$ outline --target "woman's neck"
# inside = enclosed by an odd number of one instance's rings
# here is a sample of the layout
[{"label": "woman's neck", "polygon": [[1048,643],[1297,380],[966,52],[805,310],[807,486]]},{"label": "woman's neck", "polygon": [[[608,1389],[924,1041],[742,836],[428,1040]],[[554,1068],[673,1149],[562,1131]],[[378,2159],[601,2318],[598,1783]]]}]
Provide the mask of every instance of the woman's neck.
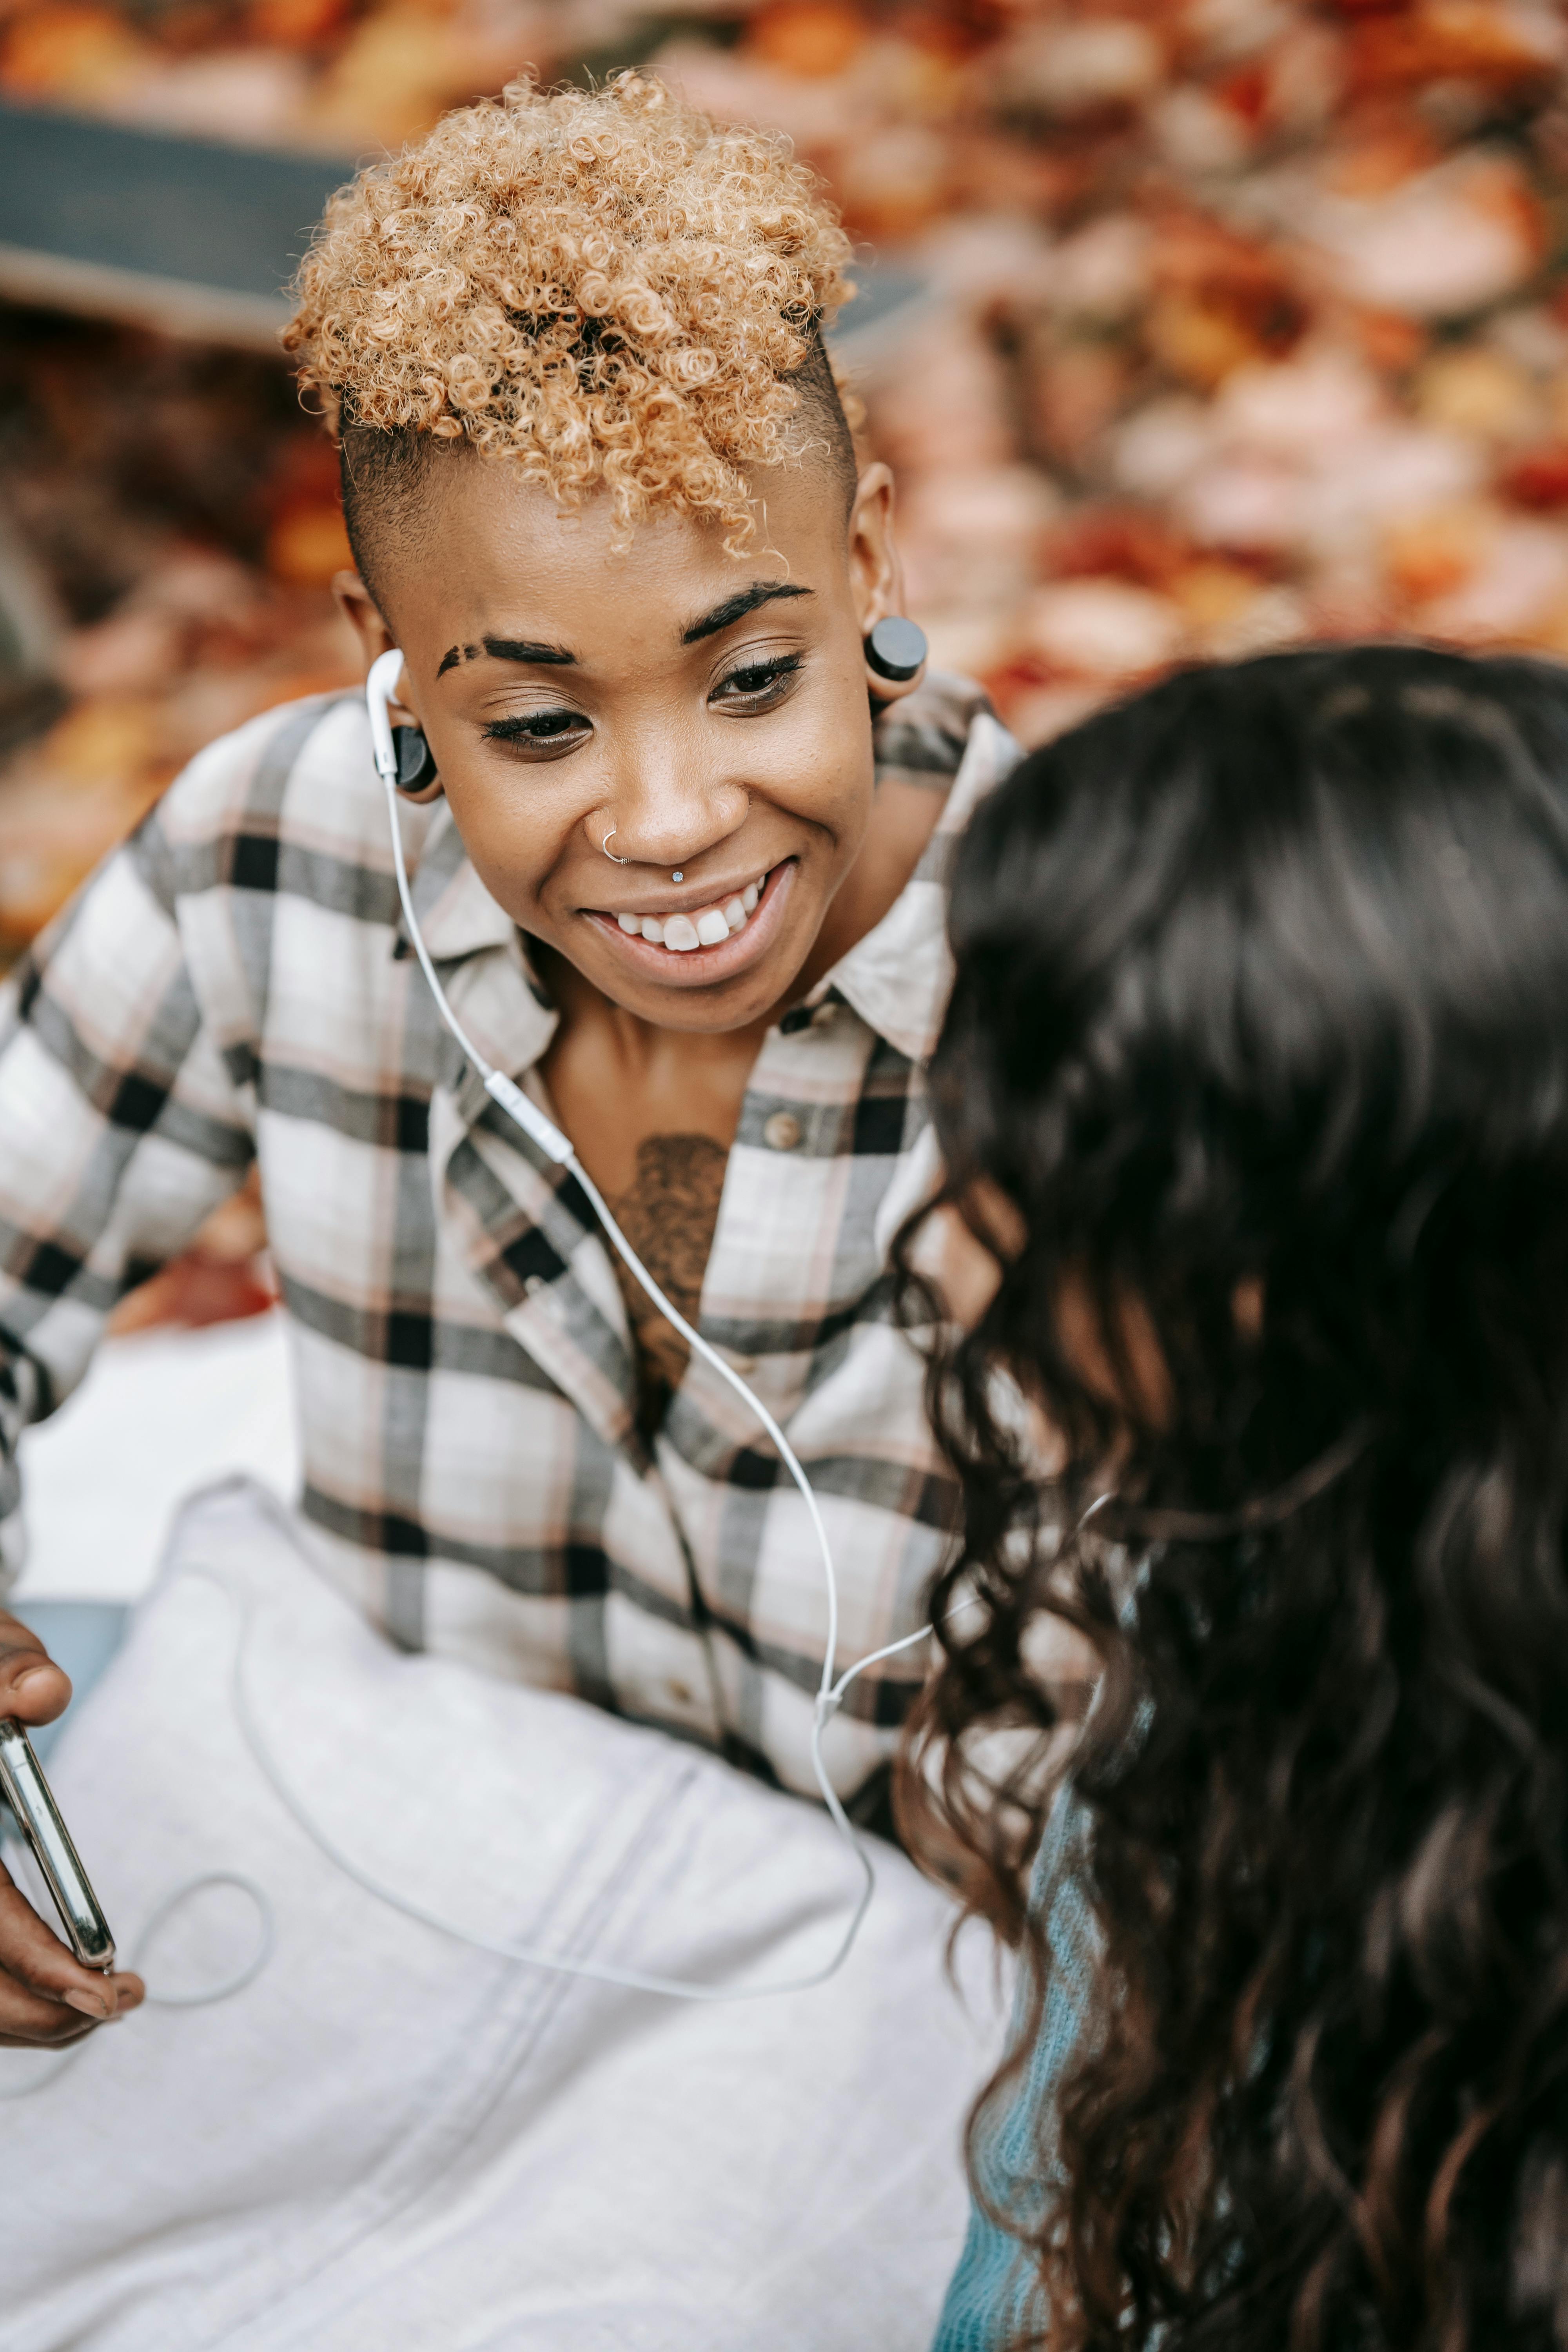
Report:
[{"label": "woman's neck", "polygon": [[776,1013],[772,1011],[741,1029],[714,1033],[678,1029],[653,1023],[618,1004],[554,949],[535,941],[530,950],[558,1009],[558,1027],[545,1063],[559,1059],[569,1043],[574,1053],[591,1039],[594,1057],[605,1074],[615,1071],[622,1084],[636,1089],[723,1086],[736,1069],[748,1072]]}]

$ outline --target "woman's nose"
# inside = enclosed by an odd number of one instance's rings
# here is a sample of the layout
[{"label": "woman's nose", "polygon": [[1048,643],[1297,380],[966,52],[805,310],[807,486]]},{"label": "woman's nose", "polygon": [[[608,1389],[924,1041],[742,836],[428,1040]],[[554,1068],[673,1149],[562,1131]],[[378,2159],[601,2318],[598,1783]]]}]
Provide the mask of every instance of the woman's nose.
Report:
[{"label": "woman's nose", "polygon": [[621,860],[674,870],[691,863],[741,829],[750,810],[750,796],[744,786],[724,777],[703,774],[688,764],[667,761],[653,771],[644,762],[616,779],[612,797],[589,815],[588,829],[597,849],[613,831],[607,853]]}]

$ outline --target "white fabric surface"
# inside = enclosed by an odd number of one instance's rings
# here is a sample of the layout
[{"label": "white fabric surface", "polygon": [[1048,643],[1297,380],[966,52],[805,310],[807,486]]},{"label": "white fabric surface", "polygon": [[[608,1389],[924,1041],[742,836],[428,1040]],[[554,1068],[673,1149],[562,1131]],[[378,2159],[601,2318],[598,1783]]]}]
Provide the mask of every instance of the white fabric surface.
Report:
[{"label": "white fabric surface", "polygon": [[300,1450],[286,1317],[277,1311],[199,1329],[159,1328],[102,1342],[81,1384],[51,1417],[22,1433],[19,1447],[27,1556],[12,1601],[70,1599],[131,1600],[148,1588],[163,1553],[177,1510],[192,1491],[229,1472],[248,1472],[283,1494],[294,1494],[300,1482]]},{"label": "white fabric surface", "polygon": [[[92,2038],[74,2063],[0,2114],[0,2346],[4,2352],[924,2352],[965,2225],[961,2123],[998,2043],[1001,2010],[983,1944],[972,1950],[963,2002],[942,1974],[949,1906],[891,1848],[878,1848],[879,1895],[844,1972],[816,1992],[735,2004],[686,2004],[607,1989],[482,1955],[381,1905],[331,1865],[289,1817],[245,1747],[231,1700],[240,1609],[251,1612],[246,1674],[271,1750],[323,1826],[372,1874],[482,1932],[708,1981],[798,1973],[832,1951],[854,1871],[822,1812],[748,1781],[710,1758],[565,1697],[486,1680],[450,1662],[395,1654],[304,1562],[253,1488],[237,1481],[194,1502],[121,1655],[60,1745],[50,1776],[124,1953],[174,1885],[205,1869],[244,1871],[267,1888],[277,1916],[277,1952],[248,1991],[211,2009],[147,2009]],[[145,1958],[153,1988],[216,1981],[252,1944],[255,1919],[242,1897],[210,1891],[178,1916]],[[58,2063],[0,2050],[0,2091]]]}]

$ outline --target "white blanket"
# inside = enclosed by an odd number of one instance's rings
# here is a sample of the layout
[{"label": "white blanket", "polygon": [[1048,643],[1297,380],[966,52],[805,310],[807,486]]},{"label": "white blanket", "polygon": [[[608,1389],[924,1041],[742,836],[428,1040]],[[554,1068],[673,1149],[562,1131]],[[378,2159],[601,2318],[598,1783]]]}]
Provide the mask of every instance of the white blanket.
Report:
[{"label": "white blanket", "polygon": [[[0,2050],[0,2095],[39,2086],[0,2111],[0,2346],[4,2352],[924,2352],[965,2224],[961,2124],[997,2043],[1000,2002],[979,1949],[961,2002],[942,1973],[949,1906],[891,1848],[878,1848],[879,1896],[844,1971],[819,1990],[736,2004],[686,2004],[550,1974],[485,1954],[400,1915],[344,1877],[291,1820],[245,1745],[232,1703],[235,1644],[247,1612],[247,1675],[269,1748],[321,1826],[370,1874],[479,1934],[710,1983],[804,1973],[832,1952],[856,1874],[825,1816],[679,1745],[576,1702],[393,1652],[315,1574],[255,1490],[236,1481],[191,1505],[127,1645],[57,1750],[50,1777],[126,1958],[168,1891],[204,1870],[241,1872],[267,1890],[277,1948],[249,1989],[215,2007],[147,2008],[92,2038],[71,2063]],[[232,1972],[256,1943],[254,1906],[217,1887],[184,1905],[144,1956],[151,1988],[197,1990]]]}]

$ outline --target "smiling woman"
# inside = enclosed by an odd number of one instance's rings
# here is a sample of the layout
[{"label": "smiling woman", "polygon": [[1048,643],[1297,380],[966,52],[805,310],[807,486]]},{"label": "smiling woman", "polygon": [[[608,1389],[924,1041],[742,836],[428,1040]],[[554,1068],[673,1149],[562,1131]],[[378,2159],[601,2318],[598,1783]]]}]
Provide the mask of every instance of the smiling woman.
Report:
[{"label": "smiling woman", "polygon": [[[361,568],[338,586],[370,661],[395,644],[404,653],[403,709],[426,750],[408,795],[445,801],[483,887],[528,937],[531,967],[562,1014],[539,1071],[591,1174],[652,1239],[654,1270],[696,1302],[747,1088],[766,1032],[886,917],[909,880],[942,803],[923,782],[891,779],[876,793],[872,717],[919,684],[868,662],[865,639],[900,603],[887,469],[859,474],[819,331],[825,306],[844,294],[842,235],[784,151],[754,134],[713,131],[645,79],[628,77],[595,99],[513,89],[504,106],[453,118],[416,154],[364,177],[337,203],[304,270],[293,341],[342,431],[345,509]],[[622,1277],[639,1349],[644,1431],[658,1426],[686,1350]],[[676,1146],[710,1171],[699,1227],[679,1219],[685,1277],[664,1247],[664,1196],[651,1176]],[[564,244],[553,199],[579,185],[577,147],[592,141],[603,181],[586,212],[610,225]],[[469,287],[468,315],[419,309],[420,267],[437,261]],[[375,325],[390,304],[419,319],[424,373]],[[481,331],[507,361],[480,400],[464,356]],[[502,256],[509,284],[549,285],[497,329],[492,316]],[[625,199],[658,165],[671,200],[631,215]]]},{"label": "smiling woman", "polygon": [[[900,619],[891,481],[858,471],[820,331],[844,290],[839,226],[783,144],[714,128],[635,77],[596,93],[510,91],[441,125],[336,198],[303,274],[292,343],[337,430],[355,568],[336,584],[374,677],[359,693],[275,709],[210,747],[90,883],[19,974],[0,1028],[0,1529],[17,1430],[79,1380],[121,1293],[258,1169],[300,1402],[302,1533],[320,1565],[404,1649],[544,1687],[556,1757],[537,1798],[630,1964],[666,1976],[671,1856],[700,1850],[741,1908],[719,1974],[752,1990],[801,1975],[843,1881],[790,1876],[775,1916],[758,1907],[773,1798],[720,1770],[747,1833],[715,1846],[690,1808],[693,1760],[614,1769],[613,1804],[591,1759],[630,1752],[599,1709],[809,1798],[828,1654],[873,1661],[821,1723],[820,1768],[859,1822],[891,1828],[886,1785],[900,1724],[924,1674],[925,1595],[948,1546],[954,1498],[924,1411],[923,1361],[895,1318],[890,1239],[933,1180],[924,1074],[950,967],[942,940],[952,843],[1011,750],[975,688],[921,674],[921,640]],[[443,2308],[437,2333],[492,2341],[474,2316],[492,2268],[507,2342],[922,2352],[962,2225],[959,2123],[973,2081],[942,2073],[948,1997],[935,1934],[913,1943],[901,1865],[882,1872],[908,1983],[878,1958],[868,1982],[889,2044],[921,2051],[920,2119],[868,2095],[791,2004],[787,2083],[692,2008],[664,2034],[642,1997],[635,2019],[597,2005],[577,2045],[527,2025],[553,2084],[551,2191],[594,2220],[604,2256],[549,2286],[552,2224],[514,2165],[542,2110],[519,2053],[522,1969],[447,2015],[481,2087],[465,2123],[429,2095],[445,2065],[437,1979],[375,1946],[420,2018],[422,2124],[440,2121],[438,2180],[420,2189],[420,2140],[396,2139],[399,2309]],[[253,2234],[255,2100],[214,2102],[206,2042],[167,2045],[158,2113],[192,2112],[202,2165],[72,2210],[34,2270],[75,2298],[84,2279],[117,2332],[170,2335],[159,2262],[187,2274],[211,2181]],[[289,2342],[375,2341],[321,2216],[373,2202],[390,2176],[375,2167],[323,2190],[317,2142],[387,2147],[385,2084],[321,2063],[307,1976],[281,1987],[267,2079],[317,2085],[268,2211],[268,2277],[310,2273],[286,2319]],[[712,2104],[766,2146],[756,2178],[879,2182],[876,2239],[852,2294],[787,2198],[765,2217],[769,2260],[738,2280],[732,2166],[701,2174],[681,2154],[724,2145]],[[58,2042],[135,2005],[135,1978],[92,1978],[0,1875],[0,2042]],[[0,1618],[0,1716],[58,1715],[65,1677]],[[460,2183],[483,2143],[500,2187],[482,2248],[465,2236],[461,2309],[441,2284],[443,2217],[483,2211]],[[183,1853],[189,1778],[141,1759],[137,1823]],[[329,1805],[361,1767],[347,1715],[313,1706]],[[527,1829],[495,1844],[496,1886],[526,1916],[542,1843]],[[571,1139],[568,1162],[512,1123],[486,1086],[527,1095]],[[838,1570],[833,1636],[812,1516],[776,1433],[804,1465]],[[606,1203],[660,1290],[658,1313],[606,1246]],[[137,2181],[146,2137],[132,2100],[110,2178]],[[688,2227],[667,2246],[650,2175],[677,2177]],[[338,1906],[278,1941],[342,1952]],[[405,2097],[407,2040],[374,2026]],[[662,2167],[622,2125],[642,2109]]]},{"label": "smiling woman", "polygon": [[[562,1014],[539,1071],[591,1175],[652,1240],[652,1271],[696,1302],[746,1092],[766,1033],[889,913],[943,805],[925,780],[889,776],[878,793],[865,633],[899,598],[887,473],[870,468],[846,519],[835,475],[805,459],[773,467],[765,482],[768,572],[734,582],[737,561],[712,523],[679,508],[645,516],[628,538],[610,497],[569,500],[459,442],[425,460],[419,484],[427,525],[405,550],[391,534],[379,544],[375,589],[346,576],[339,593],[372,660],[394,643],[404,652],[402,699],[430,755],[414,798],[444,799],[483,887],[528,938],[531,965]],[[641,1423],[652,1434],[686,1358],[683,1345],[624,1276],[625,1303],[638,1342]],[[657,1181],[674,1144],[709,1171],[701,1218],[671,1223]],[[889,702],[904,689],[877,681]]]},{"label": "smiling woman", "polygon": [[[947,852],[1012,751],[975,688],[925,675],[902,602],[887,468],[858,470],[820,332],[845,289],[843,233],[782,143],[683,112],[654,81],[631,76],[597,93],[511,91],[464,111],[336,197],[303,273],[292,345],[339,435],[355,568],[337,586],[369,665],[395,652],[401,834],[419,928],[464,1033],[558,1123],[658,1283],[783,1425],[811,1475],[838,1562],[843,1654],[861,1655],[916,1633],[950,1528],[953,1491],[924,1418],[921,1361],[892,1316],[889,1239],[932,1179],[923,1071],[944,1007]],[[0,1192],[13,1240],[0,1275],[0,1445],[72,1388],[119,1294],[174,1251],[257,1163],[301,1395],[304,1516],[323,1566],[404,1645],[563,1690],[679,1734],[806,1795],[826,1622],[815,1541],[763,1425],[622,1276],[577,1180],[512,1129],[438,1024],[402,926],[363,700],[357,695],[284,706],[205,751],[85,891],[16,982],[0,1044]],[[884,1823],[887,1763],[924,1664],[906,1650],[861,1676],[823,1741],[835,1788]],[[77,2031],[68,1955],[54,1998],[22,1987],[42,1926],[0,1907],[0,2038]],[[64,1690],[29,1646],[0,1706],[43,1721]]]},{"label": "smiling woman", "polygon": [[[383,550],[376,598],[354,577],[340,592],[372,657],[395,642],[405,652],[404,700],[428,747],[433,772],[421,793],[445,796],[485,886],[534,940],[569,960],[620,1007],[660,1024],[717,1035],[741,1032],[773,1011],[812,964],[805,989],[879,919],[904,880],[942,803],[928,789],[893,783],[876,803],[864,626],[897,593],[886,476],[873,468],[847,524],[831,487],[810,467],[781,467],[766,497],[772,555],[785,576],[733,585],[734,562],[714,530],[679,513],[646,519],[625,546],[607,499],[573,509],[491,461],[455,448],[426,469],[423,497],[439,504],[443,526],[418,561]],[[735,1038],[737,1073],[753,1059],[757,1039]],[[881,855],[859,861],[874,823]]]}]

